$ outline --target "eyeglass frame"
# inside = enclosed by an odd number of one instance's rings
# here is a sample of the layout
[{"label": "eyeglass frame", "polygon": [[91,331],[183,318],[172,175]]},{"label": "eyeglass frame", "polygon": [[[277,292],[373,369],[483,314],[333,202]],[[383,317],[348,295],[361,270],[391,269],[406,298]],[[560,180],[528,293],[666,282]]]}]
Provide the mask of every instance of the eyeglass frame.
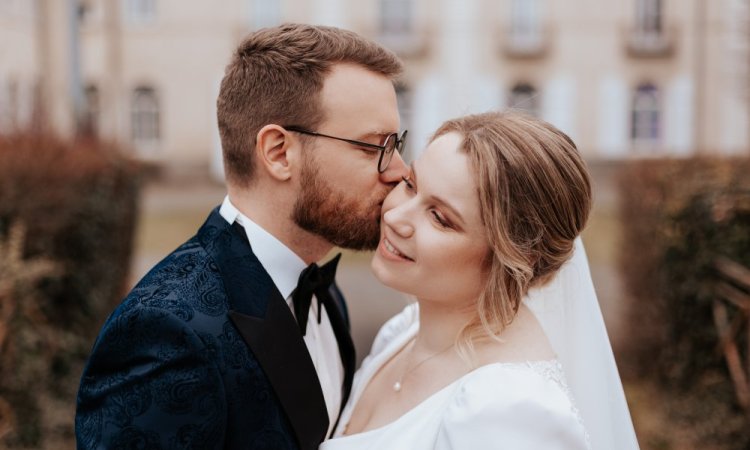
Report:
[{"label": "eyeglass frame", "polygon": [[[387,136],[385,140],[385,144],[392,138],[396,140],[392,150],[388,151],[386,145],[381,145],[350,139],[333,136],[308,130],[303,127],[295,126],[283,126],[286,130],[316,137],[322,137],[342,141],[357,146],[374,149],[381,152],[378,161],[377,169],[379,173],[384,173],[387,169],[393,157],[395,151],[402,155],[405,145],[405,139],[409,130],[404,130],[399,138],[398,133],[392,133]],[[380,168],[385,155],[390,155],[384,167]]]}]

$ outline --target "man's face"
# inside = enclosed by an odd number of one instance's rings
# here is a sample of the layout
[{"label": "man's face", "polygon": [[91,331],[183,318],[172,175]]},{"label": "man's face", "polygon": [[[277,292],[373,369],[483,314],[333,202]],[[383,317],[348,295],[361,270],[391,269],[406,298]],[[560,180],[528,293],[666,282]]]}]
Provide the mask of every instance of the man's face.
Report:
[{"label": "man's face", "polygon": [[[318,234],[334,245],[357,250],[373,250],[378,246],[380,210],[386,195],[409,171],[397,153],[384,173],[378,173],[377,165],[380,152],[327,138],[316,137],[307,139],[309,143],[304,150],[304,159],[300,177],[300,190],[293,212],[293,220],[303,229]],[[399,119],[395,89],[388,78],[355,65],[339,64],[334,67],[326,79],[321,94],[321,103],[326,118],[314,132],[381,145],[387,136],[399,131]]]}]

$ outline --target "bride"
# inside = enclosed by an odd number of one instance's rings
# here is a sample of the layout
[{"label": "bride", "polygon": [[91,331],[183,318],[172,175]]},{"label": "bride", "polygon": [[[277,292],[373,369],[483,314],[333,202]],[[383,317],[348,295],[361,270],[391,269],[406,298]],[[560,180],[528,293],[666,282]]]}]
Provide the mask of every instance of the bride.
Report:
[{"label": "bride", "polygon": [[514,113],[485,113],[448,121],[439,128],[426,150],[383,204],[380,245],[371,264],[375,274],[384,284],[416,297],[417,301],[383,326],[355,379],[351,397],[343,412],[334,438],[323,443],[321,449],[628,449],[638,448],[618,375],[589,274],[585,253],[578,237],[586,224],[591,204],[590,176],[574,144],[566,135],[545,122]]}]

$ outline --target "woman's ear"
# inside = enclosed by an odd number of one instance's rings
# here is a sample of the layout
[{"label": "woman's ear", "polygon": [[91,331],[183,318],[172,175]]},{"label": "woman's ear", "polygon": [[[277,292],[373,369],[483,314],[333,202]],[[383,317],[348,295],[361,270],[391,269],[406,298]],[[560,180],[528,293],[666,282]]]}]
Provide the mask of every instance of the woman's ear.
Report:
[{"label": "woman's ear", "polygon": [[291,164],[296,158],[292,155],[294,144],[298,142],[292,138],[290,133],[281,126],[273,124],[268,124],[261,128],[257,134],[256,139],[256,150],[258,158],[258,164],[270,177],[280,181],[286,181],[292,177]]}]

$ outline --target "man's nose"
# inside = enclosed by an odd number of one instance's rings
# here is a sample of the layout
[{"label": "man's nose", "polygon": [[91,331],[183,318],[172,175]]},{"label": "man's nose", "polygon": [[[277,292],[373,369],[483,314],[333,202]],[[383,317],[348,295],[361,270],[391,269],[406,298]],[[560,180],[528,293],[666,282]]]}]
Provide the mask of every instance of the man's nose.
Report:
[{"label": "man's nose", "polygon": [[384,172],[380,173],[380,181],[385,184],[394,184],[400,182],[402,178],[408,176],[409,170],[400,153],[395,152],[389,164]]}]

